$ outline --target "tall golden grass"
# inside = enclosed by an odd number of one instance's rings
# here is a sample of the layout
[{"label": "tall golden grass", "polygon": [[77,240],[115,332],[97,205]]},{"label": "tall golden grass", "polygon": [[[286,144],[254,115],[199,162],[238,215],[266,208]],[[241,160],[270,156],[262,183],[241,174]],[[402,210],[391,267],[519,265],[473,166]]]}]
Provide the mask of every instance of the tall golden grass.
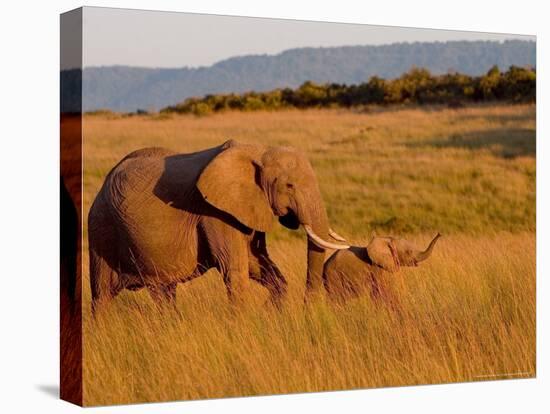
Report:
[{"label": "tall golden grass", "polygon": [[305,282],[305,241],[302,234],[279,228],[268,237],[268,250],[289,281],[289,297],[281,313],[264,304],[268,294],[259,286],[253,286],[257,300],[248,311],[237,312],[229,306],[221,278],[215,271],[178,288],[178,312],[159,314],[146,292],[123,292],[98,320],[91,319],[87,259],[84,253],[84,403],[88,405],[297,392],[524,377],[535,376],[535,107],[529,105],[472,107],[456,110],[436,108],[388,110],[374,109],[366,113],[338,110],[319,110],[248,113],[227,113],[199,118],[189,116],[89,117],[84,118],[84,218],[108,170],[129,151],[146,146],[165,146],[184,153],[216,145],[228,139],[299,147],[307,153],[317,173],[332,226],[360,246],[373,231],[403,235],[422,245],[438,230],[445,234],[428,263],[395,275],[395,288],[401,300],[402,312],[396,313],[363,297],[340,307],[324,303],[305,307],[302,300]]}]

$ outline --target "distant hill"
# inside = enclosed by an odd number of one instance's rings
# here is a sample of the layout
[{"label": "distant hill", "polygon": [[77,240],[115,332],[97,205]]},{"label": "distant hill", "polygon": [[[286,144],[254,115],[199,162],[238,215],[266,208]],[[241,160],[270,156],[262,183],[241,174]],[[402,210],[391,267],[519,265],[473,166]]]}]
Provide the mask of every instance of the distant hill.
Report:
[{"label": "distant hill", "polygon": [[[288,50],[276,55],[253,55],[229,58],[208,67],[193,68],[159,69],[118,66],[85,68],[83,75],[83,111],[103,108],[119,111],[134,111],[138,109],[158,109],[180,102],[188,97],[216,93],[243,92],[252,90],[263,91],[286,87],[296,87],[308,80],[316,82],[357,83],[365,82],[374,75],[384,78],[396,78],[414,66],[429,69],[434,75],[455,71],[470,75],[480,75],[486,73],[495,64],[505,70],[511,65],[535,67],[536,63],[536,43],[528,41],[510,40],[505,42],[481,41],[464,41],[421,43],[401,43],[378,46],[356,46],[321,48],[302,48]],[[68,71],[61,76],[73,79],[74,75]]]}]

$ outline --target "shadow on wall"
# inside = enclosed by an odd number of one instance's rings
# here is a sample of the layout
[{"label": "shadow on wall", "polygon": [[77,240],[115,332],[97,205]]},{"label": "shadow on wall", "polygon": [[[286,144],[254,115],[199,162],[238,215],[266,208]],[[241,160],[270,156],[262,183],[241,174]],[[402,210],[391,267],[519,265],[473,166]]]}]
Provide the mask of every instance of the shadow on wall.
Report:
[{"label": "shadow on wall", "polygon": [[60,389],[58,385],[54,384],[41,384],[36,386],[37,389],[43,393],[47,395],[56,399],[60,399]]},{"label": "shadow on wall", "polygon": [[531,157],[535,157],[536,153],[536,136],[534,128],[495,128],[497,129],[475,131],[462,134],[454,134],[448,137],[436,140],[409,143],[405,143],[406,146],[413,148],[452,148],[476,150],[486,149],[490,151],[493,155],[507,159],[525,156]]}]

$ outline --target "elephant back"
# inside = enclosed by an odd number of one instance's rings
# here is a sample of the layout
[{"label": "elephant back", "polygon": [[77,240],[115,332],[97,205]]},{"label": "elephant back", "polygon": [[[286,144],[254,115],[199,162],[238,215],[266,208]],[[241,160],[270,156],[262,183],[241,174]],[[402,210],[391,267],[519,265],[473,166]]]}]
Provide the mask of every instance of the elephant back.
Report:
[{"label": "elephant back", "polygon": [[157,153],[145,152],[145,156],[142,156],[136,151],[123,159],[109,174],[105,183],[104,194],[115,214],[125,216],[134,207],[142,206],[144,200],[152,196],[155,186],[163,172],[163,157]]},{"label": "elephant back", "polygon": [[[184,183],[185,177],[194,174],[191,168],[185,168],[186,163],[182,161],[179,176],[167,173],[167,160],[185,156],[166,150],[154,148],[137,151],[124,158],[110,173],[98,198],[102,202],[98,205],[109,212],[107,220],[102,221],[103,225],[114,228],[119,249],[118,258],[121,267],[132,273],[156,274],[160,277],[191,273],[195,266],[196,254],[196,229],[190,225],[194,216],[189,210],[180,207],[184,194],[191,194],[193,185]],[[178,194],[179,201],[174,198]],[[193,203],[189,199],[186,204]]]},{"label": "elephant back", "polygon": [[324,283],[330,298],[337,302],[354,297],[358,296],[365,292],[368,282],[371,278],[371,273],[372,269],[369,265],[369,261],[366,249],[362,247],[352,246],[350,249],[337,251],[325,262],[323,275]]}]

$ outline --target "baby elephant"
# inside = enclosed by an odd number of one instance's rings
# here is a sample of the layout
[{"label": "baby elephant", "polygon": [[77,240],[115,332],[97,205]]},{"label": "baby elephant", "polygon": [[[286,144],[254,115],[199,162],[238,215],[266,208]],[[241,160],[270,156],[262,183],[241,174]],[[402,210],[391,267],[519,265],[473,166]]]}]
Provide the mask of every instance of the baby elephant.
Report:
[{"label": "baby elephant", "polygon": [[348,249],[335,252],[327,261],[324,266],[324,282],[330,298],[336,302],[341,303],[350,298],[359,296],[365,293],[370,293],[375,300],[381,300],[391,307],[395,307],[396,303],[395,298],[391,295],[388,282],[389,273],[395,273],[403,266],[416,266],[430,256],[437,240],[442,236],[438,233],[430,243],[426,250],[422,251],[415,248],[413,244],[405,240],[391,237],[384,237],[374,236],[366,247],[353,246]]}]

